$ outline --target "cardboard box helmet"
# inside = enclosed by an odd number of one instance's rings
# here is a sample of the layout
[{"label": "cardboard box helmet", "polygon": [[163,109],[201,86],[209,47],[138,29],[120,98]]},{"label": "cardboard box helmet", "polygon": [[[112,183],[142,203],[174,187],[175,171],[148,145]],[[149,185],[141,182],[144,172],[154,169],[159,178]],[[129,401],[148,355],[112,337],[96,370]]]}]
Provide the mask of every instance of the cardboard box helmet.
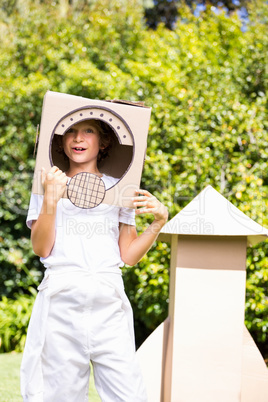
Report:
[{"label": "cardboard box helmet", "polygon": [[67,187],[64,196],[69,198],[76,205],[82,208],[91,208],[103,203],[128,207],[132,206],[130,198],[135,194],[135,190],[139,188],[145,153],[151,109],[132,102],[118,101],[107,101],[93,100],[76,96],[48,91],[44,98],[36,163],[33,187],[33,193],[43,194],[43,189],[41,183],[41,170],[43,166],[48,171],[54,164],[64,171],[68,169],[69,162],[61,147],[62,136],[75,124],[86,121],[96,124],[104,136],[109,137],[109,148],[108,156],[98,162],[98,169],[103,173],[118,179],[114,185],[106,189],[103,180],[97,176],[89,173],[81,173],[73,177]]}]

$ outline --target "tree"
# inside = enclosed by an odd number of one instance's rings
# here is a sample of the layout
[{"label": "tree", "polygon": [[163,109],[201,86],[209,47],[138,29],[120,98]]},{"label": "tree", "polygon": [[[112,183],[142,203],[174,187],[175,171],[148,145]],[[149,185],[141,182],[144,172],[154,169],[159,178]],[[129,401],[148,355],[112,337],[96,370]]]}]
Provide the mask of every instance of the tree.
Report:
[{"label": "tree", "polygon": [[[57,3],[32,5],[19,8],[7,17],[3,15],[0,21],[1,36],[0,49],[0,127],[1,131],[0,144],[1,169],[0,186],[0,286],[2,294],[15,299],[17,294],[28,294],[42,276],[42,268],[37,257],[33,255],[25,222],[35,161],[33,157],[36,128],[40,120],[43,96],[48,89],[92,98],[142,100],[152,109],[147,152],[142,179],[142,187],[154,193],[168,206],[171,218],[209,183],[244,212],[262,225],[268,226],[267,207],[268,170],[267,101],[267,4],[262,2],[250,12],[250,22],[245,33],[241,29],[241,21],[235,13],[229,17],[222,13],[216,14],[208,9],[197,18],[187,7],[180,11],[180,16],[172,31],[161,24],[154,30],[147,28],[143,20],[143,6],[139,2],[134,9],[130,2],[121,0],[105,0],[101,3],[95,2],[75,12],[68,6],[63,13]],[[168,244],[158,242],[146,257],[134,268],[124,267],[126,288],[134,309],[138,344],[167,316],[170,248]],[[268,246],[264,244],[249,250],[246,313],[246,323],[261,346],[267,341],[268,311],[267,295],[268,279],[267,264]],[[137,219],[138,230],[146,225],[146,220]]]},{"label": "tree", "polygon": [[191,9],[193,13],[202,11],[208,8],[208,9],[212,8],[218,11],[223,10],[229,15],[237,11],[242,10],[245,15],[247,15],[247,11],[250,1],[248,0],[239,0],[235,1],[231,0],[225,0],[221,1],[217,0],[209,0],[211,1],[203,0],[147,0],[149,1],[144,1],[145,15],[146,20],[149,27],[155,29],[158,25],[158,24],[162,23],[169,29],[174,29],[176,23],[181,12],[181,9],[183,14],[185,6],[187,6]]}]

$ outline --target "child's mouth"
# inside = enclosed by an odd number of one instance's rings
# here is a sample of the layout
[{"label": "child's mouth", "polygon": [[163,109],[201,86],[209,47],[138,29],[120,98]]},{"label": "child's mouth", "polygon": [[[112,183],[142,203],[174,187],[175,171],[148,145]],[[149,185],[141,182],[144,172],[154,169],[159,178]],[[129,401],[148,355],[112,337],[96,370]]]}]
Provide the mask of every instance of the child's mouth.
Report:
[{"label": "child's mouth", "polygon": [[80,152],[85,151],[85,148],[79,147],[74,147],[73,150],[77,152]]}]

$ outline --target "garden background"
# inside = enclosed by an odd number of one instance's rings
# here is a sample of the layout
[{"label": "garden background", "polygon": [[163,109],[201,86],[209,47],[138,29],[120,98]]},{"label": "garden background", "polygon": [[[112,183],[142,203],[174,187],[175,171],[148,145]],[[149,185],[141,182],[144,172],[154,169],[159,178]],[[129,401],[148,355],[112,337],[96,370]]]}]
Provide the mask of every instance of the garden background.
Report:
[{"label": "garden background", "polygon": [[[43,96],[50,90],[97,99],[124,99],[144,102],[152,108],[147,150],[141,186],[153,193],[169,207],[170,219],[209,184],[252,219],[264,226],[268,227],[268,124],[267,119],[268,99],[267,95],[268,77],[267,65],[268,55],[268,4],[262,0],[247,3],[247,12],[210,6],[200,8],[176,2],[176,16],[171,23],[163,16],[154,24],[149,21],[153,14],[152,1],[138,0],[66,1],[0,0],[0,160],[1,166],[0,189],[0,296],[0,352],[22,351],[37,285],[42,278],[43,270],[38,258],[33,254],[29,238],[30,233],[25,224],[35,161],[33,156],[37,125],[40,121]],[[151,251],[134,267],[123,268],[126,290],[134,309],[137,346],[167,317],[168,301],[170,245],[158,241]],[[263,354],[267,359],[268,315],[268,242],[249,248],[247,262],[246,315],[245,322]],[[149,224],[149,218],[137,218],[138,231]]]}]

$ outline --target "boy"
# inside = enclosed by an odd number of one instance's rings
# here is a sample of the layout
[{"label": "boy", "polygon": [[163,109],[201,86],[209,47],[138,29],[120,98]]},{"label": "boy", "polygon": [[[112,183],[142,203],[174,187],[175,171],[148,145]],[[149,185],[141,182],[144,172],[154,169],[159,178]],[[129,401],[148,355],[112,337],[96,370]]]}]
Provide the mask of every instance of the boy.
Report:
[{"label": "boy", "polygon": [[45,276],[40,286],[30,322],[21,370],[21,387],[24,401],[63,402],[80,402],[88,400],[89,362],[92,362],[96,387],[102,402],[146,402],[146,395],[139,369],[136,361],[132,312],[129,302],[125,294],[120,267],[124,264],[135,265],[150,248],[156,239],[160,230],[167,220],[168,214],[166,207],[147,191],[139,190],[133,200],[133,205],[136,209],[136,214],[149,213],[154,214],[154,220],[144,233],[137,237],[135,222],[135,210],[102,204],[92,209],[81,209],[76,207],[67,199],[62,198],[69,179],[80,172],[88,172],[101,178],[108,189],[118,180],[101,173],[98,167],[99,160],[105,156],[110,145],[103,124],[96,120],[86,120],[72,126],[62,138],[62,150],[69,161],[69,168],[64,172],[54,165],[49,172],[42,170],[42,182],[44,189],[44,196],[32,195],[26,224],[31,228],[31,238],[34,252],[41,257],[42,262],[46,268]]}]

